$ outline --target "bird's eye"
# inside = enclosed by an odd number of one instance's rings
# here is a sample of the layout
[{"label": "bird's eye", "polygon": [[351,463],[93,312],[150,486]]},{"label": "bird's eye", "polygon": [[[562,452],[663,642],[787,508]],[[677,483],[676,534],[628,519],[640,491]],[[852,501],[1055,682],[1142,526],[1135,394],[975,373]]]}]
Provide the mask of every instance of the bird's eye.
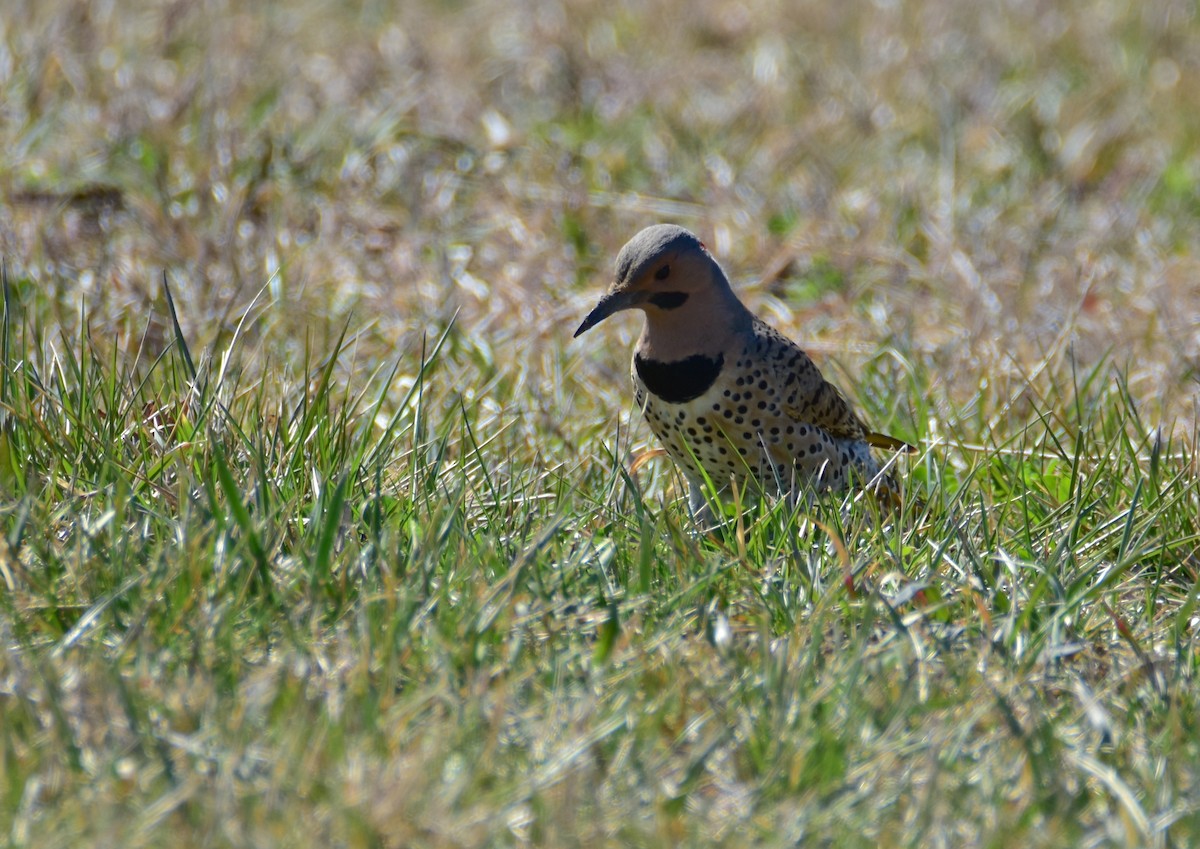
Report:
[{"label": "bird's eye", "polygon": [[655,279],[661,281],[666,279],[670,273],[670,265],[664,265],[657,270],[654,275]]}]

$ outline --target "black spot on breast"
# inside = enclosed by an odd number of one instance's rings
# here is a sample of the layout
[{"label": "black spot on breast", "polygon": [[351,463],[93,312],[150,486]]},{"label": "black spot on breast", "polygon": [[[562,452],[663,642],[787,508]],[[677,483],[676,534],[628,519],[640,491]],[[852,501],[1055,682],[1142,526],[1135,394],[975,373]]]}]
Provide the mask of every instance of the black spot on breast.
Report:
[{"label": "black spot on breast", "polygon": [[683,403],[697,398],[710,388],[720,373],[724,363],[723,354],[713,358],[702,355],[694,355],[678,361],[664,362],[647,359],[638,354],[633,358],[639,378],[654,395],[669,403]]}]

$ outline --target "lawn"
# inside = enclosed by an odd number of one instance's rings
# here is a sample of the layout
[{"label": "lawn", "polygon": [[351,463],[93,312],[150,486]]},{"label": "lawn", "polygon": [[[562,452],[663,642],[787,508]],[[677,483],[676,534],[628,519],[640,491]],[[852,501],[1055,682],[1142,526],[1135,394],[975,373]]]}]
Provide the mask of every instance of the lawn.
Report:
[{"label": "lawn", "polygon": [[[1200,15],[1194,2],[885,0],[838,2],[325,2],[8,0],[0,27],[0,248],[4,266],[0,391],[0,839],[15,847],[793,847],[1187,847],[1200,844],[1200,190]],[[711,536],[694,532],[680,479],[634,408],[627,366],[641,318],[623,313],[575,341],[572,332],[608,284],[617,250],[639,228],[664,220],[700,232],[748,305],[807,349],[874,427],[919,446],[897,466],[906,503],[890,516],[851,493],[800,505],[755,503]]]}]

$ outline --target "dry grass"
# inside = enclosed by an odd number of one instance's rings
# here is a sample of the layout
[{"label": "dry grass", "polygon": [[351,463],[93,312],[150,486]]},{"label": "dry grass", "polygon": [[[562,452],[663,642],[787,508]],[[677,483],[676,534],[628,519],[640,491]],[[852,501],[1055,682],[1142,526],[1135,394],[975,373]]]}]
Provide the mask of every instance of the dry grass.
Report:
[{"label": "dry grass", "polygon": [[[602,3],[14,2],[0,21],[0,251],[7,265],[0,472],[5,534],[0,574],[0,831],[14,845],[665,846],[669,845],[1188,846],[1200,839],[1196,618],[1200,499],[1195,466],[1200,364],[1200,32],[1194,4],[1098,2]],[[903,472],[915,498],[894,528],[826,504],[816,516],[844,547],[840,557],[798,517],[763,508],[716,541],[691,538],[666,460],[623,474],[650,436],[631,409],[625,365],[638,322],[618,319],[581,343],[569,340],[629,234],[663,219],[703,232],[748,302],[812,351],[878,425],[924,446]],[[162,294],[164,272],[174,292],[182,340]]]}]

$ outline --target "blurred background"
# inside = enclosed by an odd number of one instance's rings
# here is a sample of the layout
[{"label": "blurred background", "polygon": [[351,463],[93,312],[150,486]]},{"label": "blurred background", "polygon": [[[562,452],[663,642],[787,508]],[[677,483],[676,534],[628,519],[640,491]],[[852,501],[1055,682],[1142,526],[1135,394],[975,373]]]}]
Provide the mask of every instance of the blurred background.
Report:
[{"label": "blurred background", "polygon": [[[960,3],[949,0],[814,2],[319,2],[9,0],[0,27],[0,249],[13,282],[45,294],[43,323],[73,332],[81,317],[122,346],[170,339],[159,291],[163,271],[176,288],[186,333],[201,347],[222,336],[256,303],[246,330],[279,365],[310,344],[323,351],[346,325],[358,336],[354,369],[419,351],[421,337],[458,319],[454,359],[470,389],[573,393],[580,379],[626,395],[625,364],[639,321],[616,322],[587,345],[570,346],[570,332],[606,283],[618,248],[643,225],[666,220],[693,228],[712,246],[746,301],[818,355],[855,367],[885,347],[936,376],[931,392],[958,415],[980,403],[982,385],[1011,400],[1042,370],[1072,355],[1085,369],[1110,360],[1154,419],[1192,430],[1200,354],[1200,270],[1195,259],[1200,165],[1200,41],[1195,4],[1180,0]],[[885,368],[871,394],[900,379]]]}]

